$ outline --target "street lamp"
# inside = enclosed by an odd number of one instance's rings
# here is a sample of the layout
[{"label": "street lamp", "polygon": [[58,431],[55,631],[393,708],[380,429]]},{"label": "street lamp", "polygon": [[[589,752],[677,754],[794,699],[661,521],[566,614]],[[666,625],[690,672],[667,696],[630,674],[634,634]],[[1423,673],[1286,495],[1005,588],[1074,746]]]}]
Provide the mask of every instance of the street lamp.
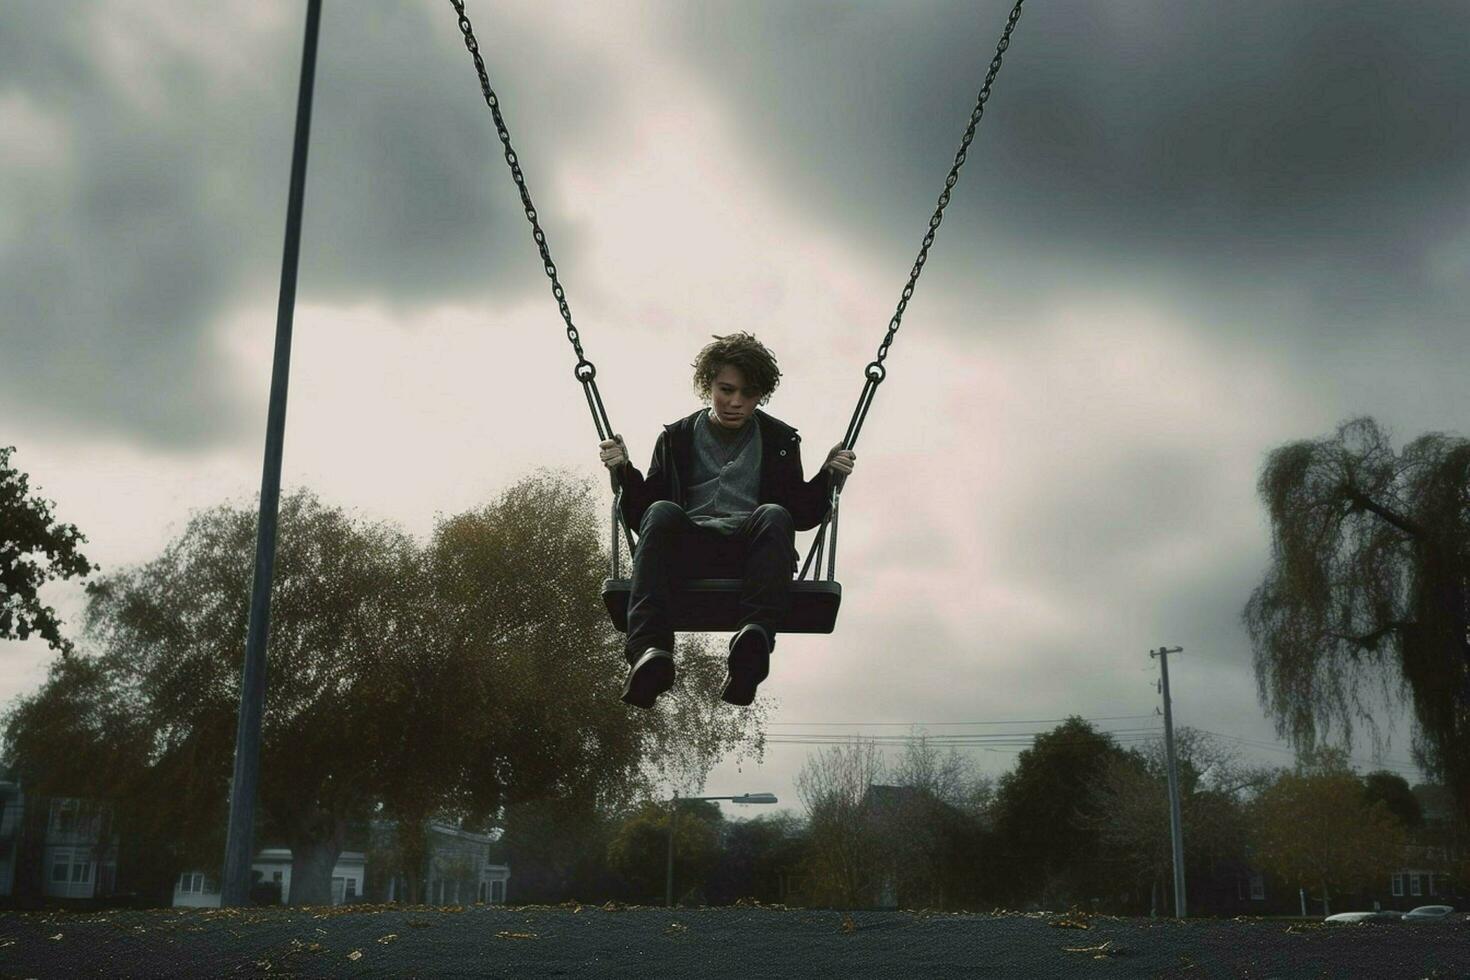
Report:
[{"label": "street lamp", "polygon": [[705,801],[728,800],[738,804],[774,804],[778,802],[777,797],[770,793],[754,793],[732,796],[674,797],[670,799],[671,811],[669,827],[666,873],[666,907],[672,907],[673,883],[673,865],[675,830],[677,818],[677,803],[685,801]]}]

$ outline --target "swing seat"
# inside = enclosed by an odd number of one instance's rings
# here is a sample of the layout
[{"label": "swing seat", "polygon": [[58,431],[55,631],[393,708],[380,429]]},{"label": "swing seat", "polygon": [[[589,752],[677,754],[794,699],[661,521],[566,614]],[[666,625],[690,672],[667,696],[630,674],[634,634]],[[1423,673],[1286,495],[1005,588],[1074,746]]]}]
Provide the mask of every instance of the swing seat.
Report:
[{"label": "swing seat", "polygon": [[[739,601],[742,584],[740,579],[687,579],[674,589],[671,598],[672,629],[676,632],[734,632],[738,627],[741,616]],[[798,580],[791,583],[791,609],[777,628],[780,633],[833,633],[841,599],[841,584],[831,580]],[[603,581],[602,594],[609,615],[617,631],[626,633],[631,579],[609,578]]]}]

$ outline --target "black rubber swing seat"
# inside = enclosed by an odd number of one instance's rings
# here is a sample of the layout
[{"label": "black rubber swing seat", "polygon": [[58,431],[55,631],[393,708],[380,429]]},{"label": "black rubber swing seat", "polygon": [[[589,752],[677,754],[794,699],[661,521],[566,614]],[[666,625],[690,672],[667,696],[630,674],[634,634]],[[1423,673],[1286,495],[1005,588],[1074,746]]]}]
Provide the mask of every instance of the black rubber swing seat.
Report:
[{"label": "black rubber swing seat", "polygon": [[[733,632],[738,628],[740,618],[739,599],[742,583],[740,579],[689,579],[673,590],[671,597],[672,629],[676,632]],[[841,599],[841,584],[832,580],[798,580],[791,583],[791,607],[786,617],[777,628],[782,633],[833,633]],[[602,594],[609,615],[617,631],[626,633],[631,579],[608,579],[603,581]]]}]

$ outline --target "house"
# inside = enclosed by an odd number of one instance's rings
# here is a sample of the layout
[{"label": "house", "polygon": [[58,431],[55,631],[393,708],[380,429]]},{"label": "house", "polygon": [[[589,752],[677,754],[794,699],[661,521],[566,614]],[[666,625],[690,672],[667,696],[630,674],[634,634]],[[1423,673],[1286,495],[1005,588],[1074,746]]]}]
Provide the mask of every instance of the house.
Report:
[{"label": "house", "polygon": [[48,900],[88,902],[111,895],[116,889],[118,839],[112,828],[112,812],[106,805],[72,797],[26,797],[13,770],[0,770],[0,897],[11,898],[24,891],[39,877],[39,895]]},{"label": "house", "polygon": [[[475,903],[504,904],[510,873],[509,865],[491,862],[491,849],[496,840],[493,836],[464,830],[442,822],[430,822],[427,828],[427,852],[424,871],[420,879],[424,885],[419,901],[433,905],[453,905]],[[387,878],[381,898],[387,901],[408,901],[411,893],[405,874],[396,874]],[[381,847],[391,848],[396,832],[396,824],[381,821],[374,828]]]},{"label": "house", "polygon": [[1467,849],[1466,830],[1456,816],[1454,799],[1448,788],[1434,784],[1420,783],[1411,788],[1420,806],[1424,824],[1411,833],[1412,842],[1406,848],[1402,865],[1390,874],[1384,888],[1375,889],[1376,901],[1384,907],[1395,909],[1408,909],[1425,904],[1448,904],[1463,907],[1464,899],[1461,886],[1449,872],[1452,867],[1463,866]]},{"label": "house", "polygon": [[[262,884],[274,885],[273,894],[278,893],[280,903],[290,903],[292,853],[289,848],[266,848],[257,852],[252,862],[252,880],[255,886]],[[343,851],[332,871],[332,906],[361,901],[365,876],[366,855],[358,851]],[[218,878],[206,872],[194,870],[181,873],[174,886],[173,907],[219,907],[221,903],[221,886]]]},{"label": "house", "polygon": [[10,771],[0,768],[0,897],[12,897],[15,888],[16,866],[22,823],[23,798],[18,782]]},{"label": "house", "polygon": [[91,899],[111,894],[116,887],[117,838],[113,832],[110,808],[76,798],[53,798],[48,801],[49,811],[43,848],[43,896],[62,899]]},{"label": "house", "polygon": [[[434,821],[429,826],[421,903],[436,905],[451,905],[475,903],[504,904],[510,867],[490,862],[491,836],[467,831]],[[374,854],[374,861],[390,859],[397,825],[382,821],[374,823],[372,852],[343,851],[332,872],[332,905],[339,905],[362,901],[407,901],[410,891],[404,875],[385,875],[380,869],[369,884],[368,853]],[[289,848],[276,847],[259,850],[252,862],[253,893],[262,887],[282,903],[290,903],[292,854]],[[221,896],[220,881],[212,874],[194,869],[182,873],[175,884],[174,907],[219,907]]]},{"label": "house", "polygon": [[[28,800],[13,769],[0,766],[0,901],[16,898],[18,890],[33,898],[82,903],[108,898],[117,892],[118,840],[110,807],[80,798],[34,797]],[[423,876],[423,901],[432,904],[505,903],[510,872],[508,865],[490,860],[495,837],[466,831],[443,823],[431,823],[428,829],[428,850]],[[270,847],[259,850],[252,861],[252,893],[258,899],[263,893],[285,904],[290,902],[292,853],[288,848]],[[343,851],[333,869],[331,887],[333,906],[362,901],[370,893],[366,851]],[[196,868],[182,872],[174,882],[173,907],[220,907],[221,883],[217,873]],[[405,901],[408,893],[406,880],[401,876],[387,879],[375,900]],[[374,826],[375,847],[383,829],[391,839],[394,825],[378,823]]]}]

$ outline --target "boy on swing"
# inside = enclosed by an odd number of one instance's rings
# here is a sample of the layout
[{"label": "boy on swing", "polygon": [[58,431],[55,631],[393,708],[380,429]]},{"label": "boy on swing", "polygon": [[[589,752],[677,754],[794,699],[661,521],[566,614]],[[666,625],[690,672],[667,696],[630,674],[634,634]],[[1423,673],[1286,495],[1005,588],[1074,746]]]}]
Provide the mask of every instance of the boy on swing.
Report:
[{"label": "boy on swing", "polygon": [[781,375],[772,353],[748,332],[719,337],[702,349],[693,365],[695,391],[709,406],[665,427],[656,444],[646,477],[632,465],[621,435],[600,443],[601,462],[619,475],[622,488],[620,517],[640,535],[634,555],[625,655],[630,665],[621,700],[647,710],[674,684],[673,633],[668,623],[672,582],[693,576],[742,578],[740,624],[730,643],[722,700],[746,707],[753,702],[758,685],[767,677],[777,627],[790,606],[790,584],[797,567],[795,532],[818,526],[829,509],[833,474],[852,474],[856,454],[835,445],[814,479],[804,481],[797,430],[756,408],[768,401]]}]

